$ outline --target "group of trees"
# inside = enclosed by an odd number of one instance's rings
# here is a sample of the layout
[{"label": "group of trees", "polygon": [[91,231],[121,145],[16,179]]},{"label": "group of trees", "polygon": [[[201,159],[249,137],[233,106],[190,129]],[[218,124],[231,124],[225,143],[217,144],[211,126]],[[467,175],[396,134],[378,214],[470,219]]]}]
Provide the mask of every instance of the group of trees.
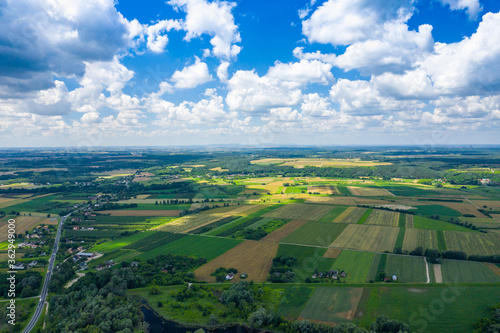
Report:
[{"label": "group of trees", "polygon": [[[16,276],[15,293],[16,297],[22,298],[31,297],[39,294],[42,283],[42,276],[39,272],[33,271],[27,271],[24,273],[17,273]],[[10,287],[10,281],[6,279],[11,275],[7,274],[0,274],[0,295],[5,298],[8,298],[8,294]]]},{"label": "group of trees", "polygon": [[476,261],[485,262],[500,263],[500,255],[468,255],[462,251],[456,251],[450,250],[444,251],[440,251],[436,249],[425,249],[421,246],[419,246],[411,251],[407,253],[402,251],[401,248],[396,248],[392,251],[396,254],[407,254],[415,256],[425,256],[428,262],[433,263],[439,263],[441,258],[447,259],[464,260]]},{"label": "group of trees", "polygon": [[489,317],[480,319],[474,326],[474,333],[491,333],[500,331],[500,303],[491,308],[489,311],[490,315]]},{"label": "group of trees", "polygon": [[70,280],[75,276],[75,272],[72,266],[68,261],[64,261],[59,264],[54,270],[49,283],[49,292],[60,292],[66,283]]},{"label": "group of trees", "polygon": [[268,281],[277,283],[288,282],[294,282],[295,274],[293,270],[297,262],[297,258],[285,255],[281,255],[274,258],[268,279]]}]

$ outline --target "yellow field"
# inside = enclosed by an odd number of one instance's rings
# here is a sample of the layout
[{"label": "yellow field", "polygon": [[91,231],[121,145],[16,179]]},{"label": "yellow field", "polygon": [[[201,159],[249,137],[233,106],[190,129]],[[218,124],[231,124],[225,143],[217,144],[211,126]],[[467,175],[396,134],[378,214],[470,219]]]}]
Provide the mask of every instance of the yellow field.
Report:
[{"label": "yellow field", "polygon": [[228,215],[247,216],[265,208],[269,206],[269,205],[262,204],[262,205],[253,204],[251,205],[239,205],[223,207],[213,209],[202,212],[202,214],[224,214]]},{"label": "yellow field", "polygon": [[334,186],[311,186],[307,188],[307,192],[323,194],[340,194],[336,187]]},{"label": "yellow field", "polygon": [[353,197],[328,197],[310,196],[306,201],[306,203],[318,203],[329,204],[340,205],[355,206],[356,202]]},{"label": "yellow field", "polygon": [[406,228],[405,235],[402,249],[407,251],[411,251],[415,249],[419,246],[422,246],[424,250],[427,249],[438,249],[437,234],[435,230],[426,230],[422,229]]},{"label": "yellow field", "polygon": [[382,210],[373,210],[364,224],[383,225],[396,227],[398,226],[400,213]]},{"label": "yellow field", "polygon": [[490,233],[485,234],[481,233],[451,231],[445,230],[444,234],[448,251],[449,250],[458,251],[462,251],[470,255],[498,255],[500,252],[500,236]]},{"label": "yellow field", "polygon": [[357,187],[352,186],[348,186],[349,191],[355,195],[358,196],[394,196],[392,193],[384,189],[380,188]]},{"label": "yellow field", "polygon": [[358,159],[324,159],[306,158],[288,159],[270,158],[264,159],[254,160],[249,163],[254,164],[276,164],[284,166],[292,166],[296,168],[303,168],[307,166],[322,167],[362,167],[366,166],[367,167],[385,165],[391,165],[392,163],[373,161],[365,161]]},{"label": "yellow field", "polygon": [[381,252],[393,250],[399,232],[399,228],[395,227],[365,225],[349,224],[336,240],[331,245],[330,247],[355,249],[359,250]]},{"label": "yellow field", "polygon": [[478,211],[478,209],[473,205],[468,202],[458,203],[460,202],[434,202],[430,201],[425,203],[430,204],[436,204],[450,208],[458,211],[463,214],[469,214],[479,218],[486,218],[487,216]]},{"label": "yellow field", "polygon": [[307,222],[306,220],[293,220],[288,223],[284,226],[277,230],[269,234],[262,239],[262,241],[277,242],[278,242],[282,239],[296,230]]},{"label": "yellow field", "polygon": [[[472,200],[472,202],[478,206],[483,209],[489,210],[491,208],[494,210],[499,210],[500,208],[500,201],[481,200]],[[483,207],[486,206],[486,208]]]},{"label": "yellow field", "polygon": [[186,233],[197,228],[201,227],[221,219],[225,217],[225,215],[220,215],[197,214],[193,215],[188,215],[164,224],[154,229],[157,230],[181,233]]},{"label": "yellow field", "polygon": [[212,168],[209,170],[223,172],[229,171],[229,169],[223,169],[220,167],[215,167],[217,168]]},{"label": "yellow field", "polygon": [[253,241],[249,240],[245,241],[204,265],[194,271],[197,279],[208,282],[215,282],[215,277],[211,276],[214,271],[220,267],[231,268],[236,268],[238,272],[231,282],[241,281],[240,276],[243,272],[248,274],[247,280],[262,282],[266,280],[271,265],[278,248],[278,243]]},{"label": "yellow field", "polygon": [[181,212],[181,210],[109,210],[105,211],[101,211],[98,213],[105,214],[109,214],[112,216],[170,216],[168,217],[174,216],[178,216]]},{"label": "yellow field", "polygon": [[349,207],[338,216],[333,220],[333,222],[338,223],[342,222],[342,221],[356,209],[356,207]]},{"label": "yellow field", "polygon": [[407,214],[406,217],[406,226],[404,227],[409,228],[413,228],[414,224],[414,216],[410,214]]},{"label": "yellow field", "polygon": [[496,264],[492,263],[485,263],[485,265],[493,271],[496,275],[500,277],[500,266],[499,268]]},{"label": "yellow field", "polygon": [[341,253],[342,251],[342,249],[329,248],[324,254],[323,257],[328,258],[336,259]]},{"label": "yellow field", "polygon": [[[58,221],[57,219],[53,221],[49,218],[44,217],[26,216],[17,216],[11,218],[15,219],[15,234],[24,234],[27,229],[29,231],[38,225],[42,224],[49,225],[57,225]],[[0,243],[8,239],[8,226],[7,221],[2,221],[0,228]]]}]

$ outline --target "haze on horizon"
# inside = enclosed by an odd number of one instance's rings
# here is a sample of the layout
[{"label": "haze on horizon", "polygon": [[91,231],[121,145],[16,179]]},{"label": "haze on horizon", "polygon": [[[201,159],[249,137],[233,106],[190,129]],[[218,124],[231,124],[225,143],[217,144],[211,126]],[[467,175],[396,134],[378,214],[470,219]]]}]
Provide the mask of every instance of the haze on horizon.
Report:
[{"label": "haze on horizon", "polygon": [[149,0],[139,3],[129,0],[24,0],[0,1],[0,147],[42,147],[157,146],[225,144],[268,146],[291,145],[409,145],[498,144],[500,116],[500,2],[492,0],[311,0],[271,1]]}]

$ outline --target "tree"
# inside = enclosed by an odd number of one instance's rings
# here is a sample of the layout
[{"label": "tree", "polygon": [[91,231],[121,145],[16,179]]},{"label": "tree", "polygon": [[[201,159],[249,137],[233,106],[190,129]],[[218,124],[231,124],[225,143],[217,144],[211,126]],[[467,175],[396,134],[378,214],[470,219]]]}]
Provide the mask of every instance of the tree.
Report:
[{"label": "tree", "polygon": [[47,218],[50,218],[51,216],[51,214],[47,214]]},{"label": "tree", "polygon": [[379,333],[406,333],[411,331],[409,325],[404,322],[390,319],[384,315],[383,316],[377,317],[376,321],[371,324],[371,331]]},{"label": "tree", "polygon": [[161,291],[158,286],[154,285],[150,288],[149,293],[152,295],[157,295],[161,294]]},{"label": "tree", "polygon": [[216,315],[212,313],[209,317],[209,325],[210,325],[214,326],[218,324],[218,319]]}]

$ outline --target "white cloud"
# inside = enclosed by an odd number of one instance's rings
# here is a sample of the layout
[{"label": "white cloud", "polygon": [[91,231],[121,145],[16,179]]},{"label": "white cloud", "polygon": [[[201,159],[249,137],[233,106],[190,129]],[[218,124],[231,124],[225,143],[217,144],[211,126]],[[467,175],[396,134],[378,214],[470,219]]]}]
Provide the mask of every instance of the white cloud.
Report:
[{"label": "white cloud", "polygon": [[45,90],[38,91],[37,97],[34,101],[39,104],[47,105],[51,105],[57,103],[63,99],[68,92],[68,90],[64,82],[57,80],[54,82],[56,87]]},{"label": "white cloud", "polygon": [[242,41],[231,11],[236,4],[231,2],[219,1],[209,2],[205,0],[171,0],[167,2],[175,8],[180,9],[186,12],[186,16],[183,27],[187,32],[185,39],[188,41],[204,34],[212,36],[210,42],[213,46],[211,54],[218,58],[229,59],[237,56],[242,47],[234,44]]},{"label": "white cloud", "polygon": [[327,98],[321,96],[317,93],[311,93],[306,95],[305,94],[303,101],[301,105],[301,110],[304,115],[312,117],[332,117],[336,112],[332,109],[331,104]]},{"label": "white cloud", "polygon": [[197,57],[195,64],[188,66],[184,67],[181,71],[175,71],[170,81],[174,82],[174,87],[178,89],[186,89],[193,88],[199,85],[212,81],[213,79],[211,75],[208,70],[208,66]]},{"label": "white cloud", "polygon": [[336,58],[337,58],[336,54],[324,54],[319,51],[311,52],[309,52],[303,53],[304,47],[296,47],[293,51],[293,56],[300,60],[304,59],[307,60],[320,60],[326,63],[333,64],[331,65],[335,64]]},{"label": "white cloud", "polygon": [[224,61],[218,66],[217,71],[217,76],[222,83],[227,83],[229,75],[228,70],[230,63],[226,61]]},{"label": "white cloud", "polygon": [[164,33],[173,29],[177,30],[181,29],[181,25],[179,21],[175,20],[162,20],[153,25],[151,25],[146,28],[147,38],[147,45],[148,49],[155,53],[160,53],[164,51],[168,42],[168,36]]},{"label": "white cloud", "polygon": [[479,1],[480,0],[439,0],[441,1],[443,5],[449,5],[451,10],[461,10],[466,9],[469,18],[475,20],[480,12],[482,11],[482,7]]},{"label": "white cloud", "polygon": [[226,103],[231,110],[250,111],[259,111],[267,108],[274,107],[288,106],[295,105],[300,102],[303,93],[298,89],[292,89],[277,78],[266,76],[261,77],[253,71],[246,71],[238,70],[228,82],[229,93],[226,98]]},{"label": "white cloud", "polygon": [[282,84],[292,89],[311,83],[328,84],[329,81],[333,79],[333,75],[331,72],[332,64],[324,63],[318,60],[300,60],[300,62],[286,63],[276,62],[274,66],[269,69],[267,75],[270,78],[276,78],[282,81]]}]

